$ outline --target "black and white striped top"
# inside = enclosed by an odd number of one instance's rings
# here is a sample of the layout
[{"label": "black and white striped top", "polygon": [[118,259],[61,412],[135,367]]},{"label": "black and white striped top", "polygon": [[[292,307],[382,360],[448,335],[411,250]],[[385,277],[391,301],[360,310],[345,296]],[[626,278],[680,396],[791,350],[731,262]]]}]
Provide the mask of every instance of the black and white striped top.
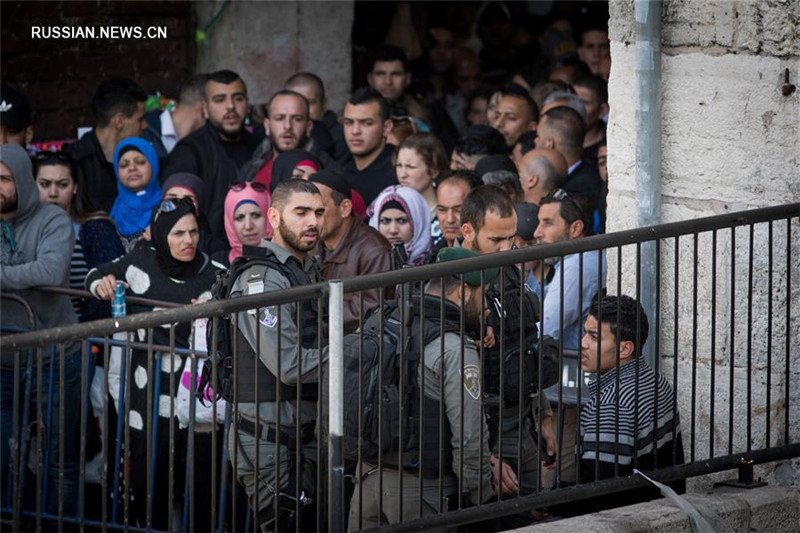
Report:
[{"label": "black and white striped top", "polygon": [[[89,270],[80,241],[80,235],[79,230],[75,230],[75,244],[72,252],[69,277],[69,287],[73,289],[84,290],[84,282]],[[73,296],[71,300],[77,315],[81,316],[83,297]],[[81,226],[77,225],[78,229]]]},{"label": "black and white striped top", "polygon": [[[628,466],[624,470],[629,471],[636,455],[639,468],[646,469],[653,463],[655,457],[659,456],[658,466],[667,466],[663,457],[669,457],[668,464],[672,464],[672,449],[679,446],[681,457],[677,458],[682,463],[682,445],[676,445],[680,440],[680,428],[679,417],[674,411],[674,391],[663,375],[656,375],[652,369],[640,356],[622,366],[608,371],[589,385],[590,396],[581,413],[581,460],[594,462],[597,458],[602,463],[615,463],[615,457],[620,466]],[[619,392],[617,395],[617,373],[619,377]]]}]

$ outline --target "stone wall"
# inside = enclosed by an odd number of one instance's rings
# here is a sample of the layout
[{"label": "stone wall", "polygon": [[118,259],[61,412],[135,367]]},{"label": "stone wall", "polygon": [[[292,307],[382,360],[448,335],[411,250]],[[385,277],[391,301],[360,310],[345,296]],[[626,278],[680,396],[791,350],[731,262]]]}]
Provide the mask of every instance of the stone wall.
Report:
[{"label": "stone wall", "polygon": [[[790,69],[790,83],[800,86],[800,2],[790,1],[667,0],[662,3],[661,196],[661,222],[670,222],[800,201],[800,89],[788,96],[782,94],[785,69]],[[734,451],[746,450],[749,429],[753,448],[767,445],[766,416],[770,417],[770,445],[783,444],[786,427],[786,333],[790,333],[790,419],[797,421],[800,407],[800,277],[800,226],[795,218],[789,239],[793,252],[787,256],[787,223],[773,225],[772,282],[769,278],[768,224],[757,225],[751,239],[748,228],[718,231],[714,250],[711,233],[698,236],[697,279],[694,283],[694,240],[690,237],[680,239],[676,265],[674,241],[662,242],[660,351],[664,370],[672,376],[676,359],[678,368],[678,393],[688,453],[693,436],[697,459],[728,453],[731,433]],[[609,89],[611,113],[608,131],[609,163],[608,230],[615,231],[636,227],[635,146],[638,133],[635,126],[635,24],[633,0],[612,0],[610,11],[612,67]],[[622,292],[635,293],[634,250],[625,250],[621,258],[609,254],[609,273],[622,266]],[[783,483],[800,483],[798,469],[770,468],[761,472]],[[800,441],[800,425],[789,423],[790,441]],[[749,260],[753,256],[752,301],[749,297]],[[610,292],[617,292],[616,273],[609,276]],[[697,387],[691,388],[692,368],[697,369]],[[695,410],[695,434],[690,433],[692,406]],[[748,413],[747,379],[753,380]],[[787,291],[787,272],[791,270],[791,295]],[[767,363],[773,368],[767,391]],[[677,289],[678,311],[673,306]],[[787,305],[792,318],[786,323]]]},{"label": "stone wall", "polygon": [[[325,82],[329,108],[340,114],[350,90],[351,78],[351,35],[354,12],[353,1],[322,2],[318,1],[283,1],[271,2],[238,1],[227,4],[208,33],[205,42],[198,47],[197,72],[209,72],[224,68],[237,71],[247,83],[251,103],[265,103],[275,91],[282,88],[286,78],[298,71],[311,71],[320,76]],[[224,4],[222,0],[199,2],[195,5],[199,29],[204,27]]]},{"label": "stone wall", "polygon": [[[91,2],[62,1],[58,2],[0,2],[0,54],[0,81],[16,86],[26,96],[31,107],[35,141],[75,139],[77,126],[93,126],[90,106],[92,97],[100,81],[111,76],[125,76],[136,81],[152,94],[157,91],[174,98],[180,85],[193,71],[195,57],[194,35],[195,23],[190,2],[123,2],[103,0]],[[157,27],[166,29],[167,38],[49,38],[36,38],[32,33],[32,27],[54,27],[78,28],[123,27]]]}]

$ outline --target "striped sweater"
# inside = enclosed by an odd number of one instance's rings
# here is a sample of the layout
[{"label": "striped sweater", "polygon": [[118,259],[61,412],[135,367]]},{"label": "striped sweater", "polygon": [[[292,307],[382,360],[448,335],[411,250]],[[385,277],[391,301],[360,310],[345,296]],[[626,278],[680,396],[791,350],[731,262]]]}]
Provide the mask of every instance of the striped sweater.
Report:
[{"label": "striped sweater", "polygon": [[631,474],[634,466],[641,470],[646,470],[683,463],[683,454],[679,416],[674,410],[675,396],[672,388],[662,374],[657,376],[646,362],[638,358],[605,373],[589,385],[589,400],[582,410],[580,418],[581,441],[580,452],[582,463],[581,480],[595,479],[595,467],[599,466],[599,478],[614,477],[614,463],[617,462],[619,475]]}]

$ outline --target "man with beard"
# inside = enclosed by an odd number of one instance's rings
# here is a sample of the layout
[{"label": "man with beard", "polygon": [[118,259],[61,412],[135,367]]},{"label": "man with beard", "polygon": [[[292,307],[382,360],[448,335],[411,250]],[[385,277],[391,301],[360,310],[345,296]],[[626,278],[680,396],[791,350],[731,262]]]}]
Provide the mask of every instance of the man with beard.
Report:
[{"label": "man with beard", "polygon": [[[351,188],[344,176],[330,169],[324,169],[310,177],[309,181],[315,184],[321,193],[325,210],[320,240],[313,254],[320,260],[322,277],[327,280],[340,279],[387,271],[391,270],[391,245],[380,233],[355,215],[351,199]],[[344,327],[346,332],[354,331],[359,325],[362,314],[378,306],[382,289],[376,288],[367,290],[344,293]]]},{"label": "man with beard", "polygon": [[[393,524],[446,512],[450,506],[457,507],[463,494],[475,505],[486,502],[492,495],[488,434],[482,412],[482,389],[479,354],[473,342],[459,333],[462,315],[466,326],[475,332],[480,328],[485,286],[497,277],[497,268],[467,272],[461,275],[429,280],[420,305],[417,297],[411,311],[412,324],[407,328],[411,335],[420,335],[420,330],[437,331],[423,347],[419,385],[422,389],[422,418],[419,423],[425,436],[416,467],[397,468],[390,466],[393,454],[387,454],[381,469],[374,465],[362,462],[350,506],[349,530],[372,529],[386,523]],[[474,257],[475,253],[460,247],[444,248],[437,257],[437,263]],[[399,310],[385,320],[401,320]],[[444,442],[438,443],[438,436],[444,434]]]},{"label": "man with beard", "polygon": [[263,124],[267,135],[255,151],[252,158],[242,169],[240,175],[244,180],[260,182],[269,187],[271,182],[274,163],[276,158],[282,153],[294,149],[304,149],[318,156],[321,155],[317,149],[314,140],[309,138],[314,125],[309,116],[309,101],[301,94],[288,90],[281,90],[274,94],[266,106],[266,116]]},{"label": "man with beard", "polygon": [[[317,407],[318,369],[327,357],[327,351],[319,349],[327,339],[325,331],[318,332],[318,320],[325,321],[324,310],[318,308],[316,299],[239,312],[234,342],[238,348],[237,363],[236,431],[229,432],[229,450],[235,450],[237,475],[246,492],[256,519],[264,531],[303,530],[316,530],[312,501],[321,501],[319,495],[315,494],[317,445],[314,430]],[[266,293],[322,281],[316,262],[310,254],[317,244],[325,210],[319,190],[314,184],[301,180],[288,180],[278,185],[272,195],[268,218],[275,229],[272,241],[264,240],[261,247],[244,247],[243,256],[253,259],[253,264],[242,271],[232,285],[231,297]],[[300,479],[293,479],[299,466]],[[275,515],[275,497],[280,511]],[[300,515],[294,515],[299,501]],[[277,471],[281,477],[276,484]]]},{"label": "man with beard", "polygon": [[[177,173],[190,173],[199,176],[206,187],[199,196],[201,200],[199,208],[200,214],[201,233],[211,234],[214,238],[207,242],[227,242],[224,226],[224,200],[229,186],[235,181],[240,169],[251,157],[258,141],[244,128],[244,118],[248,111],[247,89],[243,80],[235,72],[223,70],[210,74],[205,86],[203,110],[208,120],[205,125],[179,141],[168,157],[161,175],[165,178]],[[208,253],[219,250],[202,250]]]},{"label": "man with beard", "polygon": [[[70,263],[74,242],[74,232],[69,216],[55,205],[40,203],[38,189],[33,177],[31,160],[23,147],[16,144],[0,145],[0,277],[4,292],[18,295],[28,302],[34,314],[36,329],[47,329],[77,324],[77,318],[69,297],[35,289],[44,286],[68,287]],[[80,440],[79,421],[81,394],[81,361],[80,342],[62,344],[63,350],[55,348],[54,368],[50,366],[51,357],[43,357],[38,382],[34,378],[30,398],[44,398],[43,403],[30,405],[31,418],[50,409],[59,412],[59,405],[65,406],[63,426],[59,426],[57,417],[32,423],[43,426],[49,437],[44,445],[51,457],[58,458],[60,446],[64,454],[60,469],[58,459],[51,460],[49,468],[49,483],[44,487],[52,496],[45,502],[45,511],[59,513],[58,499],[60,478],[63,482],[63,514],[70,517],[77,515]],[[21,413],[21,395],[15,399],[14,389],[15,373],[23,371],[15,368],[12,350],[2,349],[0,397],[0,439],[1,443],[0,478],[3,487],[8,480],[11,447],[6,444],[19,436],[13,435],[12,420],[15,407]],[[21,305],[4,299],[0,323],[5,327],[30,327],[27,314]],[[23,498],[23,504],[28,511],[34,505],[33,498]],[[27,350],[21,356],[21,368],[25,369]],[[49,384],[56,393],[45,396]],[[27,479],[28,486],[35,486],[35,479]],[[20,468],[20,474],[30,473],[27,468]],[[50,346],[45,346],[44,353],[50,353]]]},{"label": "man with beard", "polygon": [[[534,431],[534,423],[531,417],[531,393],[551,385],[557,380],[557,355],[554,342],[550,337],[539,338],[537,323],[540,305],[538,297],[524,285],[522,274],[517,267],[506,267],[501,270],[501,277],[487,290],[488,314],[483,340],[485,347],[482,364],[482,375],[484,382],[484,402],[489,423],[494,486],[502,496],[531,495],[539,489],[539,440]],[[491,184],[476,188],[467,196],[461,210],[463,246],[480,255],[510,250],[517,236],[517,216],[514,203],[502,189]],[[532,522],[532,515],[523,513],[502,519],[497,530],[512,529]]]},{"label": "man with beard", "polygon": [[[596,294],[605,292],[606,282],[606,255],[597,251],[579,253],[568,255],[562,259],[558,257],[544,258],[545,263],[551,266],[552,273],[544,283],[543,315],[539,324],[544,334],[561,340],[564,350],[579,350],[582,333],[582,325],[588,315],[591,303]],[[538,217],[538,225],[534,233],[534,238],[538,244],[547,244],[581,238],[587,235],[588,220],[583,199],[562,189],[556,189],[541,199]],[[564,409],[564,425],[559,436],[561,451],[561,463],[558,470],[561,482],[575,482],[575,458],[574,449],[577,421],[577,409],[573,406],[558,406]]]}]

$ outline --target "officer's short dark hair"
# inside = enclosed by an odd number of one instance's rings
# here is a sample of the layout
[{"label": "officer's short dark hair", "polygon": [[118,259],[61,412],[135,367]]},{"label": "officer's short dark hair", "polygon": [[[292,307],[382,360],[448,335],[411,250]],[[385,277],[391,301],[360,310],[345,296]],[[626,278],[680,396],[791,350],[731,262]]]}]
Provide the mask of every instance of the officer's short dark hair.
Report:
[{"label": "officer's short dark hair", "polygon": [[[626,295],[612,296],[595,297],[590,306],[588,314],[597,320],[599,328],[604,324],[608,324],[610,330],[617,342],[633,342],[635,347],[634,356],[640,356],[642,348],[646,342],[649,334],[649,322],[646,314],[641,305],[637,300]],[[640,328],[637,334],[637,320]]]},{"label": "officer's short dark hair", "polygon": [[353,92],[347,102],[351,105],[365,105],[373,103],[379,103],[379,113],[382,121],[384,122],[390,118],[390,108],[388,103],[379,92],[371,87],[362,87]]},{"label": "officer's short dark hair", "polygon": [[182,104],[197,105],[203,101],[205,93],[205,85],[209,78],[208,74],[198,74],[189,78],[180,86],[178,94],[178,102]]},{"label": "officer's short dark hair", "polygon": [[308,72],[299,72],[289,77],[284,84],[284,88],[288,89],[293,86],[300,85],[311,85],[315,87],[320,102],[325,100],[325,91],[324,84],[321,78],[315,74]]},{"label": "officer's short dark hair", "polygon": [[121,112],[128,118],[137,112],[137,104],[147,100],[147,94],[144,89],[135,82],[127,78],[112,78],[102,82],[98,87],[93,97],[91,106],[96,125],[100,127],[107,126],[114,115]]},{"label": "officer's short dark hair", "polygon": [[294,178],[281,182],[272,193],[271,202],[271,206],[281,211],[289,200],[295,193],[321,195],[319,189],[312,183],[302,179],[298,179]]},{"label": "officer's short dark hair", "polygon": [[377,62],[392,62],[397,61],[401,62],[403,69],[406,73],[410,71],[410,64],[408,58],[403,50],[397,47],[388,45],[386,46],[381,46],[372,52],[369,57],[369,72],[373,71]]},{"label": "officer's short dark hair", "polygon": [[461,224],[470,223],[477,234],[485,223],[486,214],[491,211],[502,218],[514,216],[515,212],[515,206],[508,194],[502,189],[494,185],[482,185],[472,190],[465,199],[461,209]]},{"label": "officer's short dark hair", "polygon": [[265,116],[269,117],[269,112],[271,105],[276,98],[280,96],[291,96],[299,98],[304,103],[306,112],[306,117],[308,117],[310,109],[310,105],[308,99],[304,96],[297,92],[288,89],[284,89],[276,92],[272,96],[268,102],[265,106]]}]

